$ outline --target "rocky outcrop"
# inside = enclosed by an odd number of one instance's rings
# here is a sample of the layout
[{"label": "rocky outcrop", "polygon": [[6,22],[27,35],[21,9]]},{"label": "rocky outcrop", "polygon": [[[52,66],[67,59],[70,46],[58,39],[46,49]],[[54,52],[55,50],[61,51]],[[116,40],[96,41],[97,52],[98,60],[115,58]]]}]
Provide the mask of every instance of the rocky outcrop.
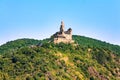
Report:
[{"label": "rocky outcrop", "polygon": [[90,76],[94,76],[98,78],[98,80],[110,80],[108,79],[103,75],[100,75],[99,72],[98,73],[94,67],[88,67],[88,71],[90,75]]}]

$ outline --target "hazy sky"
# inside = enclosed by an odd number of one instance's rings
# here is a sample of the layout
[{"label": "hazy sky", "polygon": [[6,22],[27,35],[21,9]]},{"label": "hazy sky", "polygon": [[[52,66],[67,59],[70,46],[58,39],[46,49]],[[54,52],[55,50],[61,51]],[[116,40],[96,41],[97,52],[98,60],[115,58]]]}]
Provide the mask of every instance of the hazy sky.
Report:
[{"label": "hazy sky", "polygon": [[65,24],[65,28],[68,29],[70,26],[73,30],[73,34],[86,36],[115,44],[116,44],[120,45],[120,0],[0,0],[0,44],[2,44],[8,41],[14,40],[20,38],[29,38],[42,39],[50,37],[52,34],[59,30],[61,20],[63,20]]}]

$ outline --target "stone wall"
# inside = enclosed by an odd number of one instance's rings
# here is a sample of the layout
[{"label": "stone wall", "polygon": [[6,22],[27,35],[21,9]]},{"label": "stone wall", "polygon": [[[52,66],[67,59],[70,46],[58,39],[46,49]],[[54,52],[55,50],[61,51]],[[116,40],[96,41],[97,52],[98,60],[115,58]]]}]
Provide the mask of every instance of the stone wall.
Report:
[{"label": "stone wall", "polygon": [[65,43],[74,43],[74,41],[69,39],[61,38],[54,38],[54,42],[55,44],[58,43],[62,42]]}]

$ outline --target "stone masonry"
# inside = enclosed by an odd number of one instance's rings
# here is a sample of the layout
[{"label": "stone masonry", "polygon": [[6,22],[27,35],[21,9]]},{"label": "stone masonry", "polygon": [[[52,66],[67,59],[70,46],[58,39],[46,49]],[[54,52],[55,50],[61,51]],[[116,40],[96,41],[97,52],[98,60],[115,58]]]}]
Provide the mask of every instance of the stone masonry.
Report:
[{"label": "stone masonry", "polygon": [[64,31],[64,25],[63,21],[61,21],[60,30],[61,31],[57,32],[53,35],[54,39],[54,43],[56,43],[54,44],[62,42],[65,43],[74,43],[74,41],[72,39],[72,29],[70,28],[66,31]]}]

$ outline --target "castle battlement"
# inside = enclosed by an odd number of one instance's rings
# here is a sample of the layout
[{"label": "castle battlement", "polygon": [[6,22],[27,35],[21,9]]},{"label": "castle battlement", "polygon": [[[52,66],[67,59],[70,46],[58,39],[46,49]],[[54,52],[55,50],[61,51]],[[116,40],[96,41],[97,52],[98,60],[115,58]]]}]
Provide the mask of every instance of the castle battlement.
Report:
[{"label": "castle battlement", "polygon": [[53,35],[54,39],[54,43],[56,43],[54,44],[62,42],[65,43],[74,43],[74,41],[72,39],[72,29],[70,28],[66,31],[64,31],[64,23],[65,22],[61,21],[60,30],[61,31],[57,32]]}]

